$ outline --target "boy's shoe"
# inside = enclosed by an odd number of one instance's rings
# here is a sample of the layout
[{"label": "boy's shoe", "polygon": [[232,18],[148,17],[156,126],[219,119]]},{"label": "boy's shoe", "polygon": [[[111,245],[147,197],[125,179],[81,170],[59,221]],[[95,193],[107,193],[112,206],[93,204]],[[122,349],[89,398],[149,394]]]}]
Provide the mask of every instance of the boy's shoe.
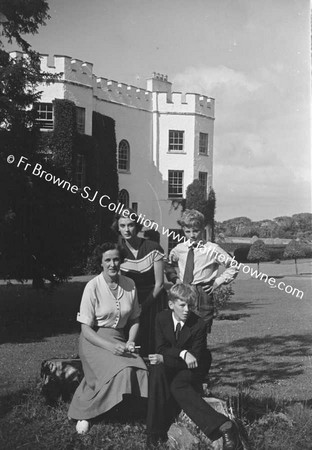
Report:
[{"label": "boy's shoe", "polygon": [[78,420],[76,426],[76,430],[78,434],[86,434],[89,430],[90,426],[90,422],[87,420]]}]

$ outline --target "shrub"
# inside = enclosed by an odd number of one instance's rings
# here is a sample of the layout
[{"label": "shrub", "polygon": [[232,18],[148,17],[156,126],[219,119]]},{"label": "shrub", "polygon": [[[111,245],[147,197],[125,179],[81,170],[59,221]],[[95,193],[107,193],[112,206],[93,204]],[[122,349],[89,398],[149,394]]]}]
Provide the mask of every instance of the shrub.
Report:
[{"label": "shrub", "polygon": [[229,284],[231,285],[224,285],[217,289],[214,293],[214,298],[215,312],[216,316],[218,316],[221,309],[223,309],[226,305],[231,299],[232,296],[234,295],[233,284]]}]

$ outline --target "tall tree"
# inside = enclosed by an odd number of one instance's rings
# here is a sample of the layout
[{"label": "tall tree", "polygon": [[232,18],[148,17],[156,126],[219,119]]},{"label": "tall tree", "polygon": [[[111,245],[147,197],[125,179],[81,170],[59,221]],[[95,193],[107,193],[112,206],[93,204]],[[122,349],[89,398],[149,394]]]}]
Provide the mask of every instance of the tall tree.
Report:
[{"label": "tall tree", "polygon": [[[2,129],[13,130],[17,132],[23,132],[25,128],[28,130],[34,125],[34,110],[32,106],[40,97],[40,93],[37,89],[39,83],[51,81],[56,78],[45,72],[41,72],[40,65],[40,58],[39,53],[33,50],[28,42],[24,39],[24,35],[37,33],[40,26],[44,25],[49,18],[48,12],[49,8],[48,3],[44,0],[0,0],[1,23],[0,26],[1,31],[0,38],[0,85],[1,89],[0,98],[0,125]],[[13,44],[26,55],[19,54],[13,59],[5,48],[5,44]]]},{"label": "tall tree", "polygon": [[223,222],[222,225],[224,229],[224,232],[226,236],[241,236],[242,232],[246,231],[246,229],[250,229],[252,225],[252,220],[246,217],[235,217],[237,218],[230,219]]},{"label": "tall tree", "polygon": [[294,259],[295,263],[296,273],[298,275],[297,259],[300,258],[304,258],[306,254],[304,247],[301,242],[293,239],[287,245],[284,251],[283,257],[286,259]]},{"label": "tall tree", "polygon": [[211,242],[215,242],[215,220],[214,220],[216,208],[216,200],[215,191],[211,187],[208,194],[208,196],[204,213],[204,215],[206,218],[209,229],[210,227],[210,231],[211,237],[210,235]]},{"label": "tall tree", "polygon": [[205,225],[209,227],[211,241],[214,242],[215,237],[214,226],[214,220],[216,205],[216,199],[214,190],[212,188],[209,190],[208,197],[204,187],[201,182],[196,178],[187,188],[186,193],[186,197],[183,209],[195,209],[199,211],[204,215],[205,219]]},{"label": "tall tree", "polygon": [[259,272],[260,262],[268,261],[270,259],[270,255],[268,250],[262,240],[258,239],[252,244],[250,248],[247,256],[247,260],[251,262],[256,262],[258,270]]},{"label": "tall tree", "polygon": [[184,209],[194,209],[199,211],[203,213],[204,214],[206,206],[206,195],[207,195],[204,187],[201,182],[197,179],[195,179],[191,184],[187,186],[186,192],[185,207]]},{"label": "tall tree", "polygon": [[[39,83],[52,81],[56,78],[41,71],[39,54],[31,48],[24,35],[37,33],[40,27],[49,19],[48,4],[45,0],[0,0],[1,22],[0,59],[0,135],[1,142],[0,155],[0,237],[1,250],[0,267],[1,276],[19,279],[32,278],[34,287],[43,286],[43,278],[53,279],[54,274],[59,279],[64,279],[75,264],[75,255],[79,254],[87,230],[84,204],[80,197],[57,187],[45,180],[33,176],[21,168],[15,166],[22,154],[29,163],[41,163],[47,171],[64,179],[68,178],[68,174],[62,164],[45,163],[36,152],[39,142],[39,132],[36,127],[34,103],[40,99]],[[15,57],[11,57],[6,48],[6,44],[15,44],[18,48]],[[15,157],[15,164],[8,164],[8,155]]]},{"label": "tall tree", "polygon": [[294,214],[292,217],[294,220],[299,230],[304,233],[312,233],[312,214],[310,213],[300,213],[298,214]]}]

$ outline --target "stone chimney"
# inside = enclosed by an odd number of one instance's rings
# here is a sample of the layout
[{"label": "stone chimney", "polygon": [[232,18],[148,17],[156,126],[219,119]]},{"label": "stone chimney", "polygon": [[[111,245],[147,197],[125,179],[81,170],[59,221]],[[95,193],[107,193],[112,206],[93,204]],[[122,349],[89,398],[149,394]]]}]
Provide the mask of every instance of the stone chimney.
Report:
[{"label": "stone chimney", "polygon": [[171,92],[172,83],[168,81],[168,76],[159,73],[153,72],[152,77],[148,79],[147,80],[147,89],[148,91],[157,92],[167,92],[170,96]]}]

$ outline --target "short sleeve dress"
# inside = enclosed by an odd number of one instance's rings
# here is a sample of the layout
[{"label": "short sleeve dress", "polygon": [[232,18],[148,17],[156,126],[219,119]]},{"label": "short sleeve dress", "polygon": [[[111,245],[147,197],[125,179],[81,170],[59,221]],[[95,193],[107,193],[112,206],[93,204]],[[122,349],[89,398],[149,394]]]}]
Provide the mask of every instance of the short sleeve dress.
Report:
[{"label": "short sleeve dress", "polygon": [[[81,359],[84,373],[84,377],[74,395],[68,413],[69,417],[78,420],[88,420],[103,414],[122,401],[124,394],[131,394],[136,396],[147,397],[148,393],[148,373],[145,363],[139,355],[131,353],[121,356],[114,355],[111,351],[96,346],[89,342],[81,333],[79,341],[79,355]],[[109,346],[113,346],[119,341],[125,342],[123,329],[129,320],[138,318],[141,311],[134,282],[128,278],[120,275],[117,298],[114,297],[101,273],[87,283],[81,301],[80,310],[77,315],[77,320],[95,329],[99,335],[107,341]]]},{"label": "short sleeve dress", "polygon": [[140,355],[145,356],[151,353],[155,353],[155,318],[157,313],[167,308],[168,304],[167,295],[164,288],[154,300],[152,293],[155,285],[154,266],[154,262],[164,259],[164,252],[162,248],[158,243],[148,239],[144,239],[140,238],[140,242],[137,256],[135,257],[123,239],[121,242],[126,254],[126,259],[121,265],[121,273],[132,279],[137,287],[139,304],[142,306],[142,313],[140,317],[140,326],[138,343],[141,347]]}]

